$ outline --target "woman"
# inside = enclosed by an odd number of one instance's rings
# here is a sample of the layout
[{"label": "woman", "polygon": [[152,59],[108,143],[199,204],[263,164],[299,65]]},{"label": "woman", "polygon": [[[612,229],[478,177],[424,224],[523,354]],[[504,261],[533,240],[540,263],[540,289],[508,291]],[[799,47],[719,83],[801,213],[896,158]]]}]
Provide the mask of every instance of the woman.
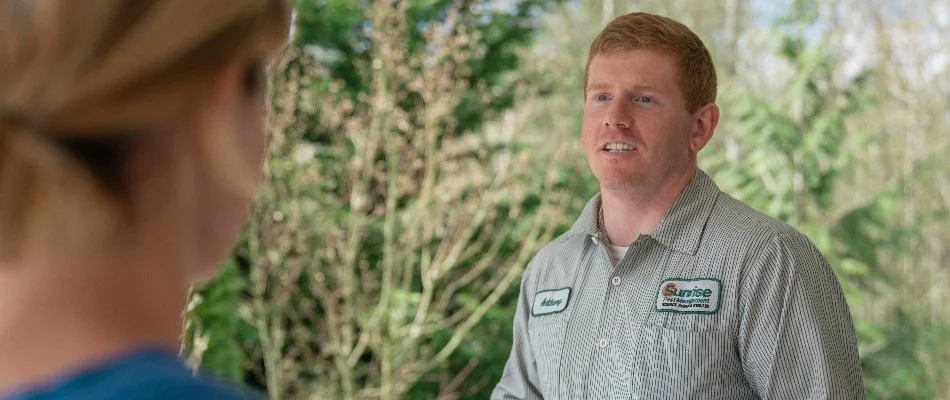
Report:
[{"label": "woman", "polygon": [[264,61],[286,40],[290,11],[283,0],[0,0],[0,399],[246,399],[243,393],[206,378],[195,377],[178,358],[181,318],[189,286],[210,276],[228,253],[242,225],[259,176],[264,150],[262,78]]}]

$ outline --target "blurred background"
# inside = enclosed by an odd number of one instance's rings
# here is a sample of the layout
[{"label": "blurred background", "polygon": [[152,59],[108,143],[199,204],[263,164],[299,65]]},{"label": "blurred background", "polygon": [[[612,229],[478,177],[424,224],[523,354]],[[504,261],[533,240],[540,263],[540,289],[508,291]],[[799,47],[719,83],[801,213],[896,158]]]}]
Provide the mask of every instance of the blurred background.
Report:
[{"label": "blurred background", "polygon": [[950,399],[950,224],[950,178],[946,161],[950,114],[950,0],[573,0],[297,0],[292,45],[271,71],[271,110],[268,176],[239,245],[219,278],[192,294],[183,348],[192,363],[260,388],[274,399],[485,399],[499,378],[511,344],[511,326],[522,268],[539,247],[568,228],[598,186],[578,145],[583,98],[582,78],[589,42],[612,17],[635,10],[659,13],[686,23],[705,41],[717,63],[722,120],[710,145],[700,155],[700,164],[725,191],[805,232],[830,260],[855,316],[868,396],[875,399]]}]

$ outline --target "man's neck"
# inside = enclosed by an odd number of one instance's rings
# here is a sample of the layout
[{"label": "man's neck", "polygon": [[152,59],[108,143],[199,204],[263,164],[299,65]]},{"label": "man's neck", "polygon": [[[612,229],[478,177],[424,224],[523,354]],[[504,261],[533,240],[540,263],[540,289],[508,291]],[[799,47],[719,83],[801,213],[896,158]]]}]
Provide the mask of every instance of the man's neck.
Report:
[{"label": "man's neck", "polygon": [[620,191],[606,190],[602,188],[601,194],[603,219],[602,228],[611,244],[618,246],[629,246],[641,235],[648,235],[653,233],[666,213],[695,175],[695,168],[668,181],[669,183],[654,190],[632,189]]}]

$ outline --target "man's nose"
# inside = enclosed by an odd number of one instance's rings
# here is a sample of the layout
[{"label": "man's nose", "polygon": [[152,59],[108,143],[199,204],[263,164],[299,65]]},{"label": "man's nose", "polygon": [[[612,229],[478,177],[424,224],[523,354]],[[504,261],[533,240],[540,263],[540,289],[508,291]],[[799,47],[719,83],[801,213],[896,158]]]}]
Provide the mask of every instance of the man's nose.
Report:
[{"label": "man's nose", "polygon": [[608,109],[605,115],[604,125],[607,127],[622,128],[629,128],[632,122],[632,118],[629,112],[627,112],[625,105],[620,102],[613,102]]}]

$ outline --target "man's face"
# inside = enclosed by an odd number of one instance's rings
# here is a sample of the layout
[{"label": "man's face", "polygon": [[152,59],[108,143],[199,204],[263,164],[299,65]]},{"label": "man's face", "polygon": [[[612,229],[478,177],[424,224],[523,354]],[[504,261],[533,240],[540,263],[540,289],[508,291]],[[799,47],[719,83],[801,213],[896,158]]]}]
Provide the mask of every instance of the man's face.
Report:
[{"label": "man's face", "polygon": [[604,191],[655,191],[671,179],[690,173],[695,167],[695,154],[707,141],[697,137],[697,118],[687,110],[685,98],[677,83],[677,56],[668,52],[644,49],[596,55],[591,61],[588,74],[581,141],[591,168]]}]

